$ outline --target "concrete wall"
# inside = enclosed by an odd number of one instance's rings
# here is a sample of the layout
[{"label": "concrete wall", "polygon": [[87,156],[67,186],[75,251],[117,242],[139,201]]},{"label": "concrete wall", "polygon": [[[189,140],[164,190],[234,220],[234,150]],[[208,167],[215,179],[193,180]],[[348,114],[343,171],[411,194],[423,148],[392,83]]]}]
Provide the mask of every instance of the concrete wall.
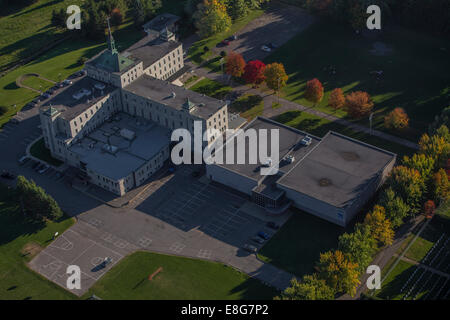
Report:
[{"label": "concrete wall", "polygon": [[206,165],[206,176],[207,178],[220,183],[244,193],[250,196],[252,195],[252,189],[257,185],[257,181],[251,179],[220,166],[212,164],[214,165]]},{"label": "concrete wall", "polygon": [[184,61],[182,43],[177,48],[160,59],[145,69],[144,72],[148,75],[155,77],[155,78],[164,80],[168,78],[184,67]]}]

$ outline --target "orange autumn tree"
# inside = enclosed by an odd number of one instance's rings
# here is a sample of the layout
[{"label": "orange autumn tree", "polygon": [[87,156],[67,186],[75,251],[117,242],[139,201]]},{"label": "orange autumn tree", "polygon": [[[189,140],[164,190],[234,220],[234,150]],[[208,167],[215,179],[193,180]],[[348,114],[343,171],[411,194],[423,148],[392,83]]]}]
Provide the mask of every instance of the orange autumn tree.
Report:
[{"label": "orange autumn tree", "polygon": [[246,65],[245,61],[242,56],[243,55],[234,52],[230,52],[226,57],[226,60],[225,73],[237,78],[242,76],[244,72],[245,65]]},{"label": "orange autumn tree", "polygon": [[391,129],[395,129],[399,130],[407,128],[409,123],[409,118],[407,114],[403,108],[396,108],[388,114],[384,119],[384,124],[386,128]]},{"label": "orange autumn tree", "polygon": [[364,223],[369,226],[372,236],[383,245],[391,245],[393,241],[394,233],[390,220],[387,219],[385,215],[385,208],[379,205],[375,205],[372,211],[367,214],[365,218]]},{"label": "orange autumn tree", "polygon": [[450,183],[449,178],[446,172],[443,168],[441,168],[434,174],[433,179],[433,191],[435,200],[438,201],[442,199],[444,201],[450,199]]},{"label": "orange autumn tree", "polygon": [[283,64],[274,62],[268,65],[266,65],[264,72],[265,80],[267,87],[275,92],[279,92],[286,84],[288,79],[288,75],[286,74],[285,69]]},{"label": "orange autumn tree", "polygon": [[436,207],[434,201],[430,200],[429,200],[425,202],[424,207],[424,213],[426,217],[426,218],[431,219],[433,217]]},{"label": "orange autumn tree", "polygon": [[356,292],[356,289],[359,284],[358,264],[351,262],[347,256],[340,250],[330,251],[320,254],[320,258],[317,267],[320,278],[325,280],[328,285],[337,292],[344,292],[354,296]]},{"label": "orange autumn tree", "polygon": [[330,94],[328,102],[328,105],[334,109],[335,111],[341,108],[345,105],[345,97],[342,89],[340,88],[335,88]]},{"label": "orange autumn tree", "polygon": [[346,102],[345,106],[348,113],[352,118],[360,118],[368,115],[371,111],[373,107],[373,103],[370,98],[369,94],[367,92],[359,91],[348,94],[346,98]]},{"label": "orange autumn tree", "polygon": [[314,104],[314,106],[322,100],[324,93],[324,89],[322,83],[316,78],[313,79],[308,81],[307,82],[305,92],[305,97],[306,99]]}]

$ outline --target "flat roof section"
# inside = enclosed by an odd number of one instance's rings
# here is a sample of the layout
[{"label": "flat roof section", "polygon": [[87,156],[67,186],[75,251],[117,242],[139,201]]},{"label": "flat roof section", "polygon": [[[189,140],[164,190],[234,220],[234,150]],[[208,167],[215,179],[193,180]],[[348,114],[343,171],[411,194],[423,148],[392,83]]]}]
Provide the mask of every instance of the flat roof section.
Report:
[{"label": "flat roof section", "polygon": [[177,110],[181,110],[183,105],[189,98],[190,103],[194,104],[195,108],[190,114],[206,120],[221,108],[226,105],[226,102],[212,98],[170,83],[147,75],[143,75],[138,79],[126,86],[123,90],[149,99],[173,108]]},{"label": "flat roof section", "polygon": [[315,148],[301,161],[282,177],[278,180],[278,184],[289,188],[337,207],[345,207],[353,202],[363,191],[368,184],[376,178],[378,173],[384,169],[388,164],[396,158],[395,154],[334,132],[329,132]]},{"label": "flat roof section", "polygon": [[[81,114],[87,109],[114,91],[119,89],[97,80],[84,76],[83,78],[64,88],[63,91],[59,93],[45,103],[41,108],[53,107],[61,113],[61,117],[66,120],[71,120]],[[103,89],[95,88],[99,86],[104,87]],[[74,97],[75,95],[78,99]]]},{"label": "flat roof section", "polygon": [[[166,41],[159,38],[159,33],[155,32],[152,32],[134,44],[123,52],[123,55],[129,57],[129,56],[133,57],[142,61],[144,69],[150,66],[163,57],[177,48],[182,44],[177,41]],[[182,58],[183,53],[180,51],[180,55]]]},{"label": "flat roof section", "polygon": [[[141,118],[134,118],[124,113],[119,113],[113,117],[113,121],[105,123],[89,135],[73,145],[70,150],[80,155],[80,160],[85,163],[87,168],[103,176],[116,180],[126,177],[132,172],[137,170],[145,163],[156,155],[160,150],[169,145],[170,141],[170,130],[162,127],[151,121]],[[134,138],[130,140],[120,134],[121,129],[126,129],[134,133]],[[112,153],[105,151],[105,145],[111,145],[117,151]]]},{"label": "flat roof section", "polygon": [[[279,129],[279,153],[280,161],[279,168],[281,172],[285,172],[299,161],[316,145],[320,142],[320,138],[315,137],[299,130],[284,125],[269,119],[261,117],[257,117],[246,126],[243,129],[242,135],[248,129],[255,129],[257,133],[261,129],[267,129],[268,154],[271,155],[271,136],[270,129]],[[225,143],[223,152],[225,160],[226,154],[226,148],[229,143],[234,143],[234,155],[235,159],[234,164],[217,164],[217,165],[245,176],[257,181],[258,181],[265,177],[260,174],[261,165],[258,157],[258,163],[254,164],[249,164],[249,145],[246,141],[245,148],[245,164],[237,164],[237,137],[232,140],[229,140]],[[313,142],[308,146],[303,146],[298,143],[307,135],[311,137]],[[288,153],[294,155],[295,160],[289,164],[282,160]],[[257,149],[259,154],[259,143],[258,141]]]}]

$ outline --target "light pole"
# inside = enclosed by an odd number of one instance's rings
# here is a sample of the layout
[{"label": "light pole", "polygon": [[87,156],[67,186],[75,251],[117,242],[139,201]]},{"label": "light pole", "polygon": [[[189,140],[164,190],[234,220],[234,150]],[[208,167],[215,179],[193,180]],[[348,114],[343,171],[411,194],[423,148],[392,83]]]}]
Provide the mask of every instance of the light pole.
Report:
[{"label": "light pole", "polygon": [[372,126],[373,112],[369,115],[370,130],[370,135],[372,135]]}]

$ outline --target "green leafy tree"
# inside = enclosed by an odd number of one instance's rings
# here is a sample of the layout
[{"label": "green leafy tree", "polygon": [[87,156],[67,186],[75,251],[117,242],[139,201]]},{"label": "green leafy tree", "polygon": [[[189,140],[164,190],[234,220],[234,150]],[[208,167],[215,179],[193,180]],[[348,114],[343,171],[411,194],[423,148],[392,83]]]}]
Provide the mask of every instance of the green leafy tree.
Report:
[{"label": "green leafy tree", "polygon": [[290,283],[290,287],[286,288],[278,299],[285,300],[333,300],[335,295],[334,290],[327,285],[325,280],[319,278],[316,273],[312,275],[307,275],[303,276],[302,281],[299,281],[295,278],[292,279]]},{"label": "green leafy tree", "polygon": [[431,136],[424,134],[419,141],[420,152],[431,157],[435,160],[435,169],[442,167],[446,164],[446,160],[450,158],[450,134],[447,126],[443,125],[437,129],[435,134]]},{"label": "green leafy tree", "polygon": [[393,228],[396,228],[402,225],[403,221],[408,215],[410,211],[410,207],[401,197],[397,196],[392,188],[388,188],[383,193],[380,198],[380,205],[384,207],[385,209],[386,218],[390,220]]},{"label": "green leafy tree", "polygon": [[443,168],[441,168],[435,173],[433,177],[432,192],[433,197],[437,203],[441,200],[446,201],[450,198],[450,183],[449,178],[446,172]]},{"label": "green leafy tree", "polygon": [[205,0],[197,6],[197,10],[194,14],[194,24],[198,31],[198,33],[201,38],[205,38],[222,32],[228,31],[231,25],[231,19],[227,13],[226,8],[224,4],[217,0]]},{"label": "green leafy tree", "polygon": [[358,265],[358,271],[360,274],[364,272],[372,260],[375,251],[377,247],[377,242],[372,236],[370,228],[366,225],[358,224],[355,229],[354,233],[345,233],[339,237],[339,249],[350,258],[350,260]]},{"label": "green leafy tree", "polygon": [[435,165],[435,159],[432,157],[425,154],[415,154],[411,157],[405,156],[403,159],[403,165],[413,169],[417,170],[425,181],[427,183],[432,177]]},{"label": "green leafy tree", "polygon": [[394,233],[390,220],[386,219],[385,211],[384,207],[379,205],[375,205],[372,211],[367,214],[364,221],[364,224],[369,227],[373,238],[377,240],[381,245],[391,245],[393,241]]},{"label": "green leafy tree", "polygon": [[226,3],[227,11],[230,17],[234,20],[244,17],[249,13],[250,9],[246,0],[226,0]]}]

